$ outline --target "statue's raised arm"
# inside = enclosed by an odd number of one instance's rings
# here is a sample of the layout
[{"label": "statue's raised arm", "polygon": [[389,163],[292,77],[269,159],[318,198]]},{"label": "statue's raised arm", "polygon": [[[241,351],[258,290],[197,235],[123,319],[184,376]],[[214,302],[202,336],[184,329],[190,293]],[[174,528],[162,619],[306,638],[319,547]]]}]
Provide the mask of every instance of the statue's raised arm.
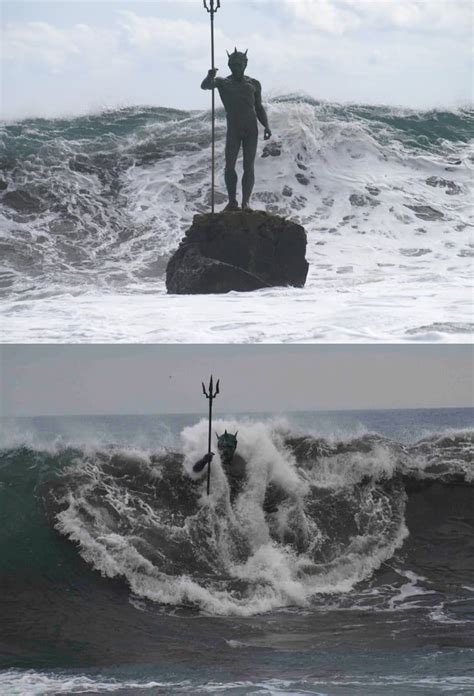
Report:
[{"label": "statue's raised arm", "polygon": [[202,81],[201,85],[201,89],[206,90],[210,90],[220,85],[218,84],[224,81],[220,78],[216,78],[216,74],[219,69],[215,68],[213,69],[209,69],[208,73],[204,80]]}]

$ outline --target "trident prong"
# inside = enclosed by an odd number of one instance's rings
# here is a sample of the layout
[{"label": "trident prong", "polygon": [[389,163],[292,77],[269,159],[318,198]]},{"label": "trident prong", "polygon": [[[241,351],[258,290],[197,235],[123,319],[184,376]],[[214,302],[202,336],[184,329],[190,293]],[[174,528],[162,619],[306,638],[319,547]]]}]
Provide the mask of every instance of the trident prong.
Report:
[{"label": "trident prong", "polygon": [[[214,0],[208,0],[203,0],[203,5],[205,9],[206,9],[208,13],[215,13],[220,7],[220,0],[215,0],[216,4],[214,6]],[[209,1],[210,5],[209,7],[208,5],[208,1]]]},{"label": "trident prong", "polygon": [[207,391],[204,383],[202,383],[202,387],[204,396],[208,399],[214,399],[219,393],[219,387],[220,381],[218,378],[215,389],[214,391],[213,378],[213,377],[211,374],[209,385]]}]

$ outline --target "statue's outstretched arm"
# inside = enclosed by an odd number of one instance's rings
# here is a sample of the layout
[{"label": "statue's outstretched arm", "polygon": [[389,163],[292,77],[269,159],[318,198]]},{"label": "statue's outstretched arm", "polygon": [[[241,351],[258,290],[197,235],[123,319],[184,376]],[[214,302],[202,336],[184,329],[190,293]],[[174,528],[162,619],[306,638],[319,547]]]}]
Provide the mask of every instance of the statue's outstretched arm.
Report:
[{"label": "statue's outstretched arm", "polygon": [[211,452],[206,454],[199,460],[193,465],[193,471],[197,473],[202,471],[206,465],[213,461],[212,460],[215,453]]}]

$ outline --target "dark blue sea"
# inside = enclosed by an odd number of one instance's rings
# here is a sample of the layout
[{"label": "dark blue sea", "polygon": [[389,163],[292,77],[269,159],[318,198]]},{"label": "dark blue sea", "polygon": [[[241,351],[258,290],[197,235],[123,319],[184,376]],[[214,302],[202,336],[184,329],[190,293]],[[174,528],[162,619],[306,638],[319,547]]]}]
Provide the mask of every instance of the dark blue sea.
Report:
[{"label": "dark blue sea", "polygon": [[[455,694],[474,694],[474,408],[215,415],[210,496],[206,495],[206,475],[194,474],[191,465],[207,451],[207,422],[199,415],[45,417],[2,420],[0,471],[0,694],[116,693],[121,694],[303,694],[372,696]],[[237,453],[246,475],[238,494],[234,496],[216,447],[216,434],[237,433]]]}]

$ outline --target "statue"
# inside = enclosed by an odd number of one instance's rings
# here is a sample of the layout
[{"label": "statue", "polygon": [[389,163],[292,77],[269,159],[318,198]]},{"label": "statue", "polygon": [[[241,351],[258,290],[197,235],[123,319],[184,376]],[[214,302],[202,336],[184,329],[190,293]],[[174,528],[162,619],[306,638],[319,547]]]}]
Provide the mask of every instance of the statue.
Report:
[{"label": "statue", "polygon": [[258,137],[258,126],[257,119],[264,127],[264,140],[268,140],[272,134],[269,127],[267,115],[262,103],[262,95],[261,84],[255,79],[244,75],[247,65],[247,49],[244,54],[235,48],[233,54],[226,53],[229,57],[228,64],[232,74],[225,78],[216,77],[217,69],[210,69],[207,76],[201,84],[201,88],[207,90],[217,87],[226,112],[227,120],[227,133],[225,153],[226,162],[225,171],[225,180],[229,198],[229,202],[224,210],[229,211],[239,210],[236,194],[237,184],[237,176],[235,167],[241,144],[243,151],[242,210],[250,210],[249,203],[255,181],[254,168]]},{"label": "statue", "polygon": [[[218,449],[222,465],[229,484],[231,501],[232,503],[240,492],[241,492],[246,480],[246,462],[236,453],[237,443],[237,432],[234,434],[228,433],[226,429],[223,435],[218,435],[216,432]],[[214,456],[214,452],[210,452],[193,465],[193,471],[197,473],[202,471],[206,465],[211,463]]]},{"label": "statue", "polygon": [[[223,469],[229,485],[230,499],[232,505],[241,493],[242,493],[247,482],[247,465],[245,460],[236,451],[238,442],[237,437],[238,431],[234,434],[228,433],[226,429],[222,435],[216,433],[218,450]],[[266,514],[277,512],[280,503],[288,498],[288,494],[279,486],[271,482],[266,485],[265,495],[262,507]],[[210,452],[193,465],[193,471],[197,473],[202,471],[205,467],[211,463],[214,456],[214,452]]]}]

